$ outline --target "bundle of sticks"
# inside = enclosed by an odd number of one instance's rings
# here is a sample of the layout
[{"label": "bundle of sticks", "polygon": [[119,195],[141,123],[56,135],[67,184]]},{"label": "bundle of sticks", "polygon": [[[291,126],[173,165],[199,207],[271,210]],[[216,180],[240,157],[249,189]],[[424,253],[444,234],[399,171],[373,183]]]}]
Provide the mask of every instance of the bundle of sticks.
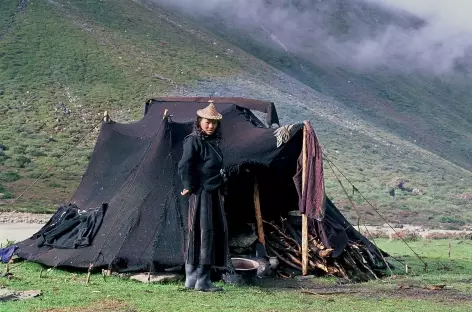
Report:
[{"label": "bundle of sticks", "polygon": [[[334,276],[356,282],[365,281],[376,279],[385,274],[385,269],[389,267],[384,258],[378,253],[372,252],[369,247],[354,241],[349,241],[346,247],[339,256],[335,258],[331,256],[334,250],[323,245],[322,241],[317,237],[316,233],[308,231],[308,264],[309,274],[320,276]],[[280,277],[288,277],[301,275],[302,269],[302,235],[301,230],[283,218],[278,226],[273,222],[264,221],[264,226],[266,251],[269,256],[278,258],[279,264],[276,274]]]}]

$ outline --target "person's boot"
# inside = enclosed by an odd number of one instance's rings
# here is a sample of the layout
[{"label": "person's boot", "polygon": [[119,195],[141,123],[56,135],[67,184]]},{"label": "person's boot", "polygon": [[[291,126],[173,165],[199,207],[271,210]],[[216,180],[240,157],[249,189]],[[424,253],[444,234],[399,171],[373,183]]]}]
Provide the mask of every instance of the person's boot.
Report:
[{"label": "person's boot", "polygon": [[185,277],[186,275],[185,284],[185,288],[187,289],[191,289],[195,288],[195,285],[197,281],[197,267],[194,265],[186,263],[185,266]]},{"label": "person's boot", "polygon": [[212,284],[211,279],[211,266],[207,265],[202,265],[204,266],[198,266],[197,271],[197,281],[195,287],[195,289],[200,291],[209,292],[223,291],[224,289],[220,287],[216,287]]}]

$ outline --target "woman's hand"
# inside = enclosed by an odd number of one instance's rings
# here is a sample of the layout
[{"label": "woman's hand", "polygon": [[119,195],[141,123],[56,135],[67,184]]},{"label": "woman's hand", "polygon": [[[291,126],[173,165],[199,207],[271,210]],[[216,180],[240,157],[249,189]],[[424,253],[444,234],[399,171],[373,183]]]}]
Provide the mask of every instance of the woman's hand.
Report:
[{"label": "woman's hand", "polygon": [[182,196],[184,196],[188,194],[189,193],[191,192],[187,189],[183,189],[183,191],[181,193]]}]

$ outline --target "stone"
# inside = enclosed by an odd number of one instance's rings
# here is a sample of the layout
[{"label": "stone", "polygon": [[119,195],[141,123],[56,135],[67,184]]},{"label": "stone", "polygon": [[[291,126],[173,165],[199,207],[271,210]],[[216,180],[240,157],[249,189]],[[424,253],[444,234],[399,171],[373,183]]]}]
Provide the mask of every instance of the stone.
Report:
[{"label": "stone", "polygon": [[[179,281],[183,281],[185,278],[183,274],[167,273],[154,273],[150,275],[149,282],[152,283],[163,283]],[[136,280],[144,283],[148,283],[148,273],[138,273],[140,274],[135,274],[130,276],[130,279]]]}]

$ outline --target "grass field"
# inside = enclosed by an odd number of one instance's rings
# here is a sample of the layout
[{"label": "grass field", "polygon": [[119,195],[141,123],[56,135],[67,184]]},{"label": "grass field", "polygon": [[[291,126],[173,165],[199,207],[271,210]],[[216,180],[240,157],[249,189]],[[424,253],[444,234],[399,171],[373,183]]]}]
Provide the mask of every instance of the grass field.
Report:
[{"label": "grass field", "polygon": [[[93,311],[330,311],[334,310],[351,311],[373,311],[377,312],[398,311],[470,311],[472,307],[472,287],[470,273],[472,269],[472,250],[470,241],[456,240],[420,240],[409,243],[428,265],[428,272],[423,272],[423,266],[406,245],[399,241],[378,240],[378,245],[396,258],[409,265],[409,273],[405,274],[402,264],[392,260],[398,266],[391,276],[386,279],[359,284],[348,284],[338,285],[335,278],[315,278],[298,282],[294,280],[266,281],[261,286],[241,287],[224,285],[226,292],[214,294],[201,293],[183,290],[183,283],[174,283],[165,285],[153,284],[149,285],[113,276],[104,281],[101,274],[93,274],[89,285],[85,284],[86,274],[55,269],[39,278],[40,264],[21,262],[12,265],[13,280],[0,279],[0,285],[15,290],[25,290],[40,289],[43,294],[39,297],[23,301],[0,303],[0,311],[72,311],[76,312]],[[448,258],[449,243],[451,247],[451,254]]]}]

